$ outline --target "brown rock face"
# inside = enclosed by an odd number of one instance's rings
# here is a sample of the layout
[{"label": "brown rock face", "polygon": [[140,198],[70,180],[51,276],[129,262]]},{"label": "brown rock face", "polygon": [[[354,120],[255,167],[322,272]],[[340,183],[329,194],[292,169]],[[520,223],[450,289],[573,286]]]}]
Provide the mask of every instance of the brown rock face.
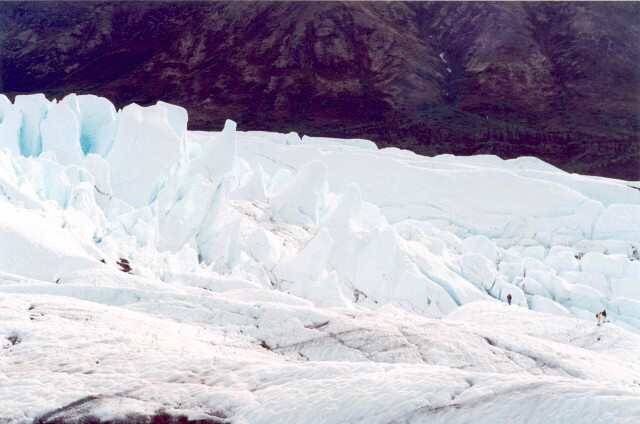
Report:
[{"label": "brown rock face", "polygon": [[463,154],[493,153],[505,157],[536,155],[567,170],[640,180],[640,3],[368,3],[364,2],[228,3],[109,2],[35,3],[3,3],[0,9],[0,91],[7,93],[42,92],[54,97],[73,92],[104,95],[120,106],[132,102],[149,105],[159,99],[185,106],[189,111],[191,129],[220,129],[226,117],[238,121],[241,129],[292,130],[311,135],[370,138],[383,146],[398,146],[426,154],[446,153]]}]

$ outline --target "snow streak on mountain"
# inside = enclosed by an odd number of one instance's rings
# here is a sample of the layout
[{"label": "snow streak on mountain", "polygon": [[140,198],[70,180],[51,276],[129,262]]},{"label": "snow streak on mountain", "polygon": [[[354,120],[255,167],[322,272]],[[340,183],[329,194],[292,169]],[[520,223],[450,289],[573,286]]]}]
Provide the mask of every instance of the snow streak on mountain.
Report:
[{"label": "snow streak on mountain", "polygon": [[[147,108],[132,104],[118,111],[107,98],[72,94],[57,102],[40,95],[17,96],[13,103],[0,94],[0,422],[147,422],[153,418],[211,423],[531,423],[638,423],[640,411],[640,183],[566,173],[533,157],[504,160],[494,156],[423,156],[395,148],[380,149],[369,140],[320,138],[267,132],[242,132],[229,120],[221,132],[187,132],[187,111],[163,101]],[[608,322],[596,326],[595,314],[606,309]]]}]

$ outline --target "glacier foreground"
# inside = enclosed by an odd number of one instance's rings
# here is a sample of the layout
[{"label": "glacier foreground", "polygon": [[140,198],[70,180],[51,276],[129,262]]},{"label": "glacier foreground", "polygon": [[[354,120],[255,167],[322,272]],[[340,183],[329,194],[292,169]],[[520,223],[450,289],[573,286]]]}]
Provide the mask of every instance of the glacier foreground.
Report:
[{"label": "glacier foreground", "polygon": [[[210,423],[638,423],[640,418],[640,183],[566,173],[533,157],[505,160],[492,156],[426,157],[393,148],[379,149],[368,140],[342,140],[273,133],[238,131],[230,120],[221,132],[187,132],[187,112],[163,101],[147,108],[133,104],[118,111],[107,99],[81,94],[51,102],[41,95],[18,96],[13,103],[0,94],[0,422],[144,422],[154,418]],[[594,314],[606,308],[610,322],[596,327]]]}]

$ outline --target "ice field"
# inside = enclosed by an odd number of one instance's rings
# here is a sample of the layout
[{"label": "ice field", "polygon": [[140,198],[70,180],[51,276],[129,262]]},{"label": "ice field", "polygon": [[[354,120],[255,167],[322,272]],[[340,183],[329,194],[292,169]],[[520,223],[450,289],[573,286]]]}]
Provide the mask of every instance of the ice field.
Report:
[{"label": "ice field", "polygon": [[[187,110],[162,102],[146,108],[133,104],[118,111],[106,98],[74,94],[52,101],[41,95],[17,96],[14,103],[0,94],[0,423],[77,422],[90,416],[103,421],[141,420],[158,414],[212,423],[640,423],[640,183],[572,174],[532,157],[504,160],[494,156],[423,156],[395,148],[378,149],[370,140],[346,140],[241,130],[229,119],[220,133],[187,131]],[[605,308],[609,322],[597,327],[594,315]]]}]

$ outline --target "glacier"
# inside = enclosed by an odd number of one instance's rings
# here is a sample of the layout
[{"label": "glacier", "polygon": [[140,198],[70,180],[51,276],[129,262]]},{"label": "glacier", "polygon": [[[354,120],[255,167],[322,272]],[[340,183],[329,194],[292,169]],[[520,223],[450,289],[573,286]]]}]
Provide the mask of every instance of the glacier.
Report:
[{"label": "glacier", "polygon": [[[532,156],[506,160],[494,156],[425,156],[359,139],[349,140],[241,130],[229,119],[220,132],[189,131],[187,110],[162,101],[150,106],[130,105],[118,110],[107,98],[71,94],[58,101],[39,94],[0,100],[0,422],[78,422],[91,416],[104,422],[164,415],[205,422],[264,423],[274,422],[309,423],[602,422],[637,423],[640,415],[640,183],[567,173]],[[596,327],[595,314],[605,308],[610,322]]]}]

